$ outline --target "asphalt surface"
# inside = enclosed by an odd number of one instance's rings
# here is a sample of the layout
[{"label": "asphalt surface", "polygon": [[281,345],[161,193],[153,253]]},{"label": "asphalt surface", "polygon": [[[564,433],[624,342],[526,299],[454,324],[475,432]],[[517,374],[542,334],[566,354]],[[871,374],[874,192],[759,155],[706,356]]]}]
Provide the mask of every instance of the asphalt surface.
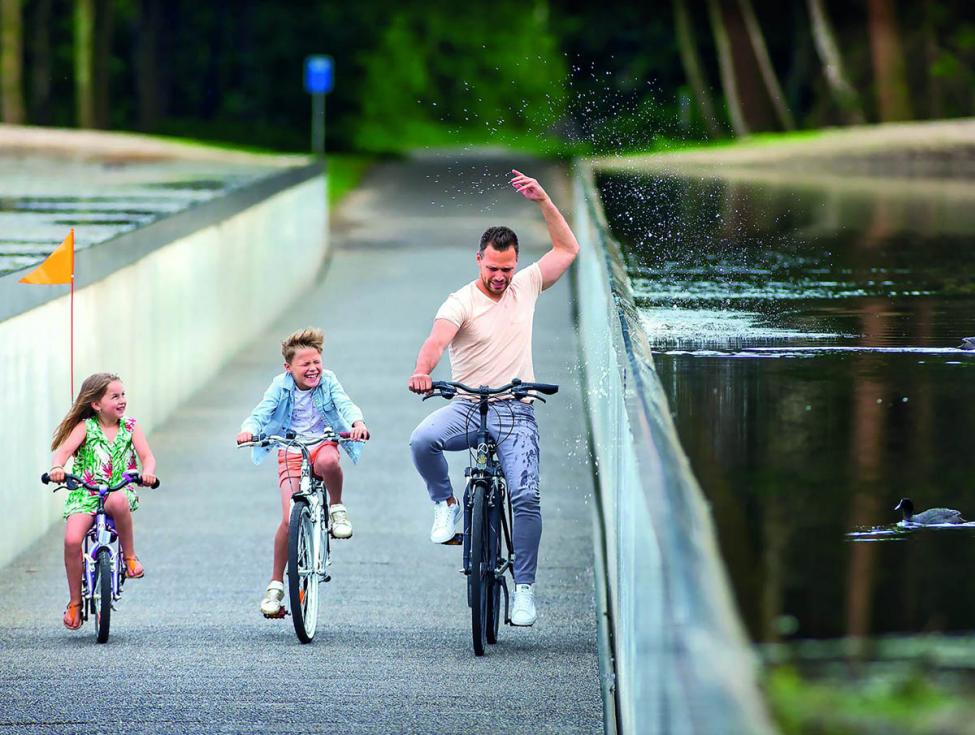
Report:
[{"label": "asphalt surface", "polygon": [[[474,247],[486,226],[512,225],[522,241],[521,266],[531,263],[549,246],[538,208],[507,188],[505,173],[519,162],[484,153],[460,160],[447,154],[377,165],[333,222],[333,255],[316,289],[297,296],[292,311],[228,363],[222,373],[149,436],[164,487],[145,491],[136,518],[137,548],[147,570],[145,579],[129,582],[114,615],[110,643],[97,646],[91,621],[77,633],[63,629],[60,619],[66,600],[60,524],[0,572],[0,733],[200,733],[601,732],[603,727],[596,640],[592,539],[592,485],[567,278],[541,296],[535,320],[534,353],[537,380],[560,383],[562,391],[536,410],[541,432],[543,534],[537,588],[539,619],[533,629],[502,628],[499,643],[480,659],[473,657],[459,547],[435,546],[427,540],[433,511],[409,457],[408,435],[435,402],[423,403],[405,389],[416,354],[445,295],[475,278]],[[334,547],[333,581],[325,586],[318,636],[311,645],[298,644],[290,620],[266,621],[257,608],[271,568],[271,538],[279,513],[273,461],[257,467],[232,442],[240,423],[280,367],[279,340],[306,324],[326,329],[325,361],[363,410],[373,438],[356,467],[345,458],[346,496],[356,535]],[[524,163],[526,172],[541,179],[558,203],[568,204],[561,171],[547,165]],[[464,456],[451,458],[459,495]],[[138,418],[139,396],[131,395],[129,411]],[[446,355],[438,374],[448,376]]]}]

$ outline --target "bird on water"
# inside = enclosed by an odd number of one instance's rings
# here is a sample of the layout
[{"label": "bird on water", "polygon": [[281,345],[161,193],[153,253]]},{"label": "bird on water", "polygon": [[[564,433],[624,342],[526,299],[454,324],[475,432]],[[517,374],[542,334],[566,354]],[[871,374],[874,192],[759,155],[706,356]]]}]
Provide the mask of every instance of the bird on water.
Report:
[{"label": "bird on water", "polygon": [[932,508],[915,514],[913,501],[909,498],[902,498],[894,509],[902,512],[904,522],[917,525],[963,524],[967,522],[962,516],[960,511],[948,508]]}]

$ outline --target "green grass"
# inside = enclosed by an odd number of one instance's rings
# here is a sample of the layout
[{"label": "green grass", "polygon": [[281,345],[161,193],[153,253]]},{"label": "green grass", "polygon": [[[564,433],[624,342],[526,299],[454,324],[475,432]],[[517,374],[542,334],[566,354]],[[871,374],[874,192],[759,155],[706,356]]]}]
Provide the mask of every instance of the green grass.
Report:
[{"label": "green grass", "polygon": [[791,665],[771,668],[766,677],[766,692],[773,716],[784,735],[832,735],[877,734],[933,735],[944,732],[968,732],[975,712],[968,697],[910,667],[891,670],[866,678],[832,677],[829,681],[803,679]]},{"label": "green grass", "polygon": [[330,208],[334,207],[344,196],[357,187],[367,170],[375,162],[375,157],[366,155],[350,154],[328,154],[327,159],[328,189],[328,204]]}]

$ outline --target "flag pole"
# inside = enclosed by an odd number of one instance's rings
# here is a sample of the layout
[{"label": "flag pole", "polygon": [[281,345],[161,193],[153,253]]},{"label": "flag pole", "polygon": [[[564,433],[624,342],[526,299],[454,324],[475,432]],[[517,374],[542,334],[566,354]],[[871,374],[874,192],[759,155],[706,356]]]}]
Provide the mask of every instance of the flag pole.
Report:
[{"label": "flag pole", "polygon": [[70,323],[69,327],[70,339],[69,359],[70,363],[70,382],[71,390],[70,401],[73,402],[75,393],[74,392],[74,302],[75,280],[74,272],[72,268],[70,287]]}]

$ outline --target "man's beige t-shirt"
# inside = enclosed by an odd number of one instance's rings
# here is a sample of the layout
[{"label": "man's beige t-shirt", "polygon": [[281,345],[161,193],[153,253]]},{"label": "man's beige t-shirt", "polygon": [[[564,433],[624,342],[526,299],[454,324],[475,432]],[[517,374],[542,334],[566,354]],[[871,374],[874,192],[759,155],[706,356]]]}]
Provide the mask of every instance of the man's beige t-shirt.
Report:
[{"label": "man's beige t-shirt", "polygon": [[484,385],[495,387],[507,384],[516,377],[529,382],[534,380],[531,345],[533,320],[536,301],[542,289],[543,278],[539,267],[536,263],[516,273],[500,300],[494,302],[478,288],[476,280],[450,295],[437,312],[436,319],[445,319],[457,325],[459,329],[449,346],[452,380],[473,387]]}]

